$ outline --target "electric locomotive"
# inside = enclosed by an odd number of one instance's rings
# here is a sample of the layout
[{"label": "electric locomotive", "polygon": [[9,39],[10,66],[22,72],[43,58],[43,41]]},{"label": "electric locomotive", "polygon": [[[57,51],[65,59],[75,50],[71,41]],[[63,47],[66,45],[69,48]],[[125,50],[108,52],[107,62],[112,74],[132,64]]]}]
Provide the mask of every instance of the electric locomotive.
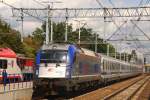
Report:
[{"label": "electric locomotive", "polygon": [[[100,70],[100,56],[98,56],[95,52],[85,49],[79,47],[75,45],[57,44],[53,44],[51,45],[44,45],[38,52],[36,58],[36,74],[38,78],[36,79],[35,86],[35,92],[37,88],[38,89],[41,91],[43,89],[45,89],[43,91],[48,89],[49,92],[53,92],[53,93],[60,90],[66,90],[68,91],[77,90],[85,87],[88,86],[100,83],[101,79]],[[44,86],[46,89],[43,88]],[[41,88],[41,89],[38,88],[42,87]]]}]

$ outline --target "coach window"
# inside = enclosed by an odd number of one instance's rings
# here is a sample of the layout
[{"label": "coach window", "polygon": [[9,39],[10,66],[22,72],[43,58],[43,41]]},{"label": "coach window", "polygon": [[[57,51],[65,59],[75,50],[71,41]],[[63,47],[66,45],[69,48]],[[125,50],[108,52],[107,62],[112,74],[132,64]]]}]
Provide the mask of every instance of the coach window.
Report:
[{"label": "coach window", "polygon": [[103,69],[102,67],[103,71],[104,73],[105,62],[103,59]]},{"label": "coach window", "polygon": [[122,69],[121,64],[119,62],[118,64],[118,68],[117,68],[121,73]]},{"label": "coach window", "polygon": [[114,72],[114,62],[112,62],[112,72]]},{"label": "coach window", "polygon": [[110,60],[110,71],[112,71],[112,62]]},{"label": "coach window", "polygon": [[106,63],[105,70],[107,73],[107,69],[108,63],[106,59],[105,63]]},{"label": "coach window", "polygon": [[0,68],[3,69],[7,69],[7,60],[2,60],[1,58],[0,63]]},{"label": "coach window", "polygon": [[115,68],[115,72],[116,72],[120,71],[118,70],[119,66],[118,67],[118,62],[116,62],[115,65],[116,65]]},{"label": "coach window", "polygon": [[109,61],[107,61],[107,72],[109,72],[109,68],[110,64],[109,66]]},{"label": "coach window", "polygon": [[103,73],[105,70],[105,60],[103,60]]},{"label": "coach window", "polygon": [[114,61],[114,73],[115,71],[116,61],[115,63]]},{"label": "coach window", "polygon": [[111,62],[111,73],[113,70],[113,62]]},{"label": "coach window", "polygon": [[110,65],[110,61],[108,61],[107,70],[109,72]]},{"label": "coach window", "polygon": [[124,65],[124,70],[126,73],[126,65]]},{"label": "coach window", "polygon": [[106,60],[104,60],[104,70],[106,73],[106,68],[107,64]]},{"label": "coach window", "polygon": [[11,62],[13,68],[14,64],[14,61],[13,60]]},{"label": "coach window", "polygon": [[119,65],[117,61],[115,68],[115,71],[118,72],[119,70]]},{"label": "coach window", "polygon": [[107,60],[105,60],[105,72],[107,72]]},{"label": "coach window", "polygon": [[109,72],[111,72],[111,61],[109,61]]},{"label": "coach window", "polygon": [[116,62],[114,62],[114,72],[116,72],[116,66],[117,68]]},{"label": "coach window", "polygon": [[110,65],[108,60],[107,65],[107,70],[109,73],[109,67]]},{"label": "coach window", "polygon": [[104,72],[106,72],[106,60],[104,60]]},{"label": "coach window", "polygon": [[111,61],[109,61],[109,72],[111,72]]},{"label": "coach window", "polygon": [[114,72],[116,72],[117,68],[117,63],[115,61],[114,66]]}]

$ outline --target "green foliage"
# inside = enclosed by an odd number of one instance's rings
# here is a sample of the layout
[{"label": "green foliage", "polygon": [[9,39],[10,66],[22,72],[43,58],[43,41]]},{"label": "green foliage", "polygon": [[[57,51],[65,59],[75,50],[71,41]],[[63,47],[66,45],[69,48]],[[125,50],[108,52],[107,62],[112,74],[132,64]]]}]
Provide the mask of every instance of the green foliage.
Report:
[{"label": "green foliage", "polygon": [[20,53],[24,53],[23,46],[21,42],[19,33],[0,33],[0,43],[1,47],[7,47],[13,49],[15,52]]},{"label": "green foliage", "polygon": [[0,19],[0,33],[7,33],[11,31],[10,25],[9,25],[4,21]]},{"label": "green foliage", "polygon": [[35,28],[37,29],[32,33],[32,37],[33,43],[35,47],[35,49],[39,49],[43,43],[45,39],[45,35],[43,34],[43,30],[39,28]]},{"label": "green foliage", "polygon": [[24,45],[24,50],[25,50],[24,54],[27,56],[32,58],[36,56],[35,55],[36,50],[32,47],[26,43],[22,44]]}]

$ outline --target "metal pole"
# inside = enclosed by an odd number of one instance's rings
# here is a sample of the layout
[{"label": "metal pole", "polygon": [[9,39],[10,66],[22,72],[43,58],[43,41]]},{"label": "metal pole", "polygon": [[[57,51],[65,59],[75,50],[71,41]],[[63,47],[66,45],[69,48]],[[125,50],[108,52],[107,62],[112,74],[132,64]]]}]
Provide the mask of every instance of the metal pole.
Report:
[{"label": "metal pole", "polygon": [[53,41],[53,22],[51,18],[51,44]]},{"label": "metal pole", "polygon": [[97,54],[97,34],[94,35],[96,35],[95,39],[96,37],[95,42],[95,51]]},{"label": "metal pole", "polygon": [[79,46],[80,44],[80,20],[79,22],[79,38],[78,36]]},{"label": "metal pole", "polygon": [[47,14],[46,27],[46,44],[50,43],[49,42],[49,7],[48,5]]},{"label": "metal pole", "polygon": [[65,35],[65,42],[69,41],[68,40],[68,11],[66,7],[66,27],[65,32],[66,30]]},{"label": "metal pole", "polygon": [[107,44],[107,56],[109,56],[109,44]]},{"label": "metal pole", "polygon": [[121,56],[122,56],[120,52],[120,59],[121,61]]},{"label": "metal pole", "polygon": [[[52,11],[51,13],[51,17],[50,15],[51,19],[51,44],[53,41],[53,26],[52,15]],[[55,2],[51,2],[51,10],[53,7],[53,3]]]},{"label": "metal pole", "polygon": [[65,42],[69,41],[68,40],[68,18],[66,16],[66,27],[65,31],[66,29],[65,36]]},{"label": "metal pole", "polygon": [[24,33],[23,28],[23,18],[21,18],[22,22],[21,29],[21,35],[22,33],[21,38],[21,42],[23,42]]},{"label": "metal pole", "polygon": [[117,45],[115,43],[115,58],[117,58]]},{"label": "metal pole", "polygon": [[21,23],[22,21],[21,26],[21,42],[23,42],[24,33],[23,28],[23,9],[21,9]]},{"label": "metal pole", "polygon": [[124,51],[124,61],[126,61],[126,55]]},{"label": "metal pole", "polygon": [[115,49],[115,60],[116,58],[116,47]]}]

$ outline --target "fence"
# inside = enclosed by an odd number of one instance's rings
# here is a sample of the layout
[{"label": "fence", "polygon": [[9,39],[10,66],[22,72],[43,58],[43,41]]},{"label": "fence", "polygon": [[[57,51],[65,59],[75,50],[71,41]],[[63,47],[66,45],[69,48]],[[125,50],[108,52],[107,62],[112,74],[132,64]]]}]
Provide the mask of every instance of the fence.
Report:
[{"label": "fence", "polygon": [[0,93],[8,92],[13,91],[14,91],[22,89],[32,89],[33,85],[33,80],[32,82],[33,78],[32,75],[28,75],[23,77],[24,78],[21,78],[17,77],[21,74],[8,74],[6,81],[5,82],[3,78],[2,77],[3,80],[1,81],[0,88]]}]

